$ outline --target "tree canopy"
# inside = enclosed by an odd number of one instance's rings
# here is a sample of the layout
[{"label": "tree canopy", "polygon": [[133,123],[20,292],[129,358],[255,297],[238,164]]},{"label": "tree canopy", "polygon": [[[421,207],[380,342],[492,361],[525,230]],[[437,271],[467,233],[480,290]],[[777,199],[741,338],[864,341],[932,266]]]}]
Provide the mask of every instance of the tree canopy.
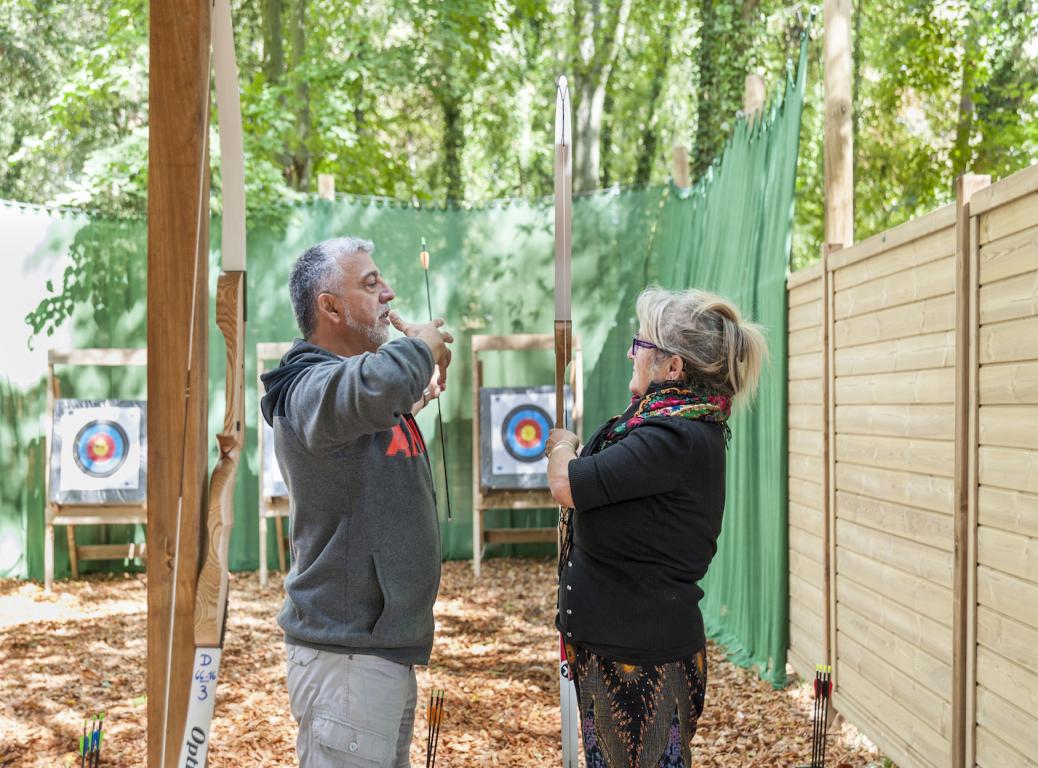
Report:
[{"label": "tree canopy", "polygon": [[[410,200],[471,202],[504,197],[534,198],[551,193],[554,77],[570,75],[575,109],[575,185],[578,190],[663,182],[671,176],[671,145],[689,146],[694,177],[704,172],[723,146],[741,107],[745,74],[760,72],[773,90],[781,81],[806,21],[807,4],[759,0],[725,3],[708,0],[325,0],[266,0],[233,3],[246,135],[248,201],[253,211],[271,210],[315,192],[318,173],[334,173],[338,191]],[[1001,177],[1038,160],[1038,0],[856,0],[854,18],[855,229],[860,239],[950,200],[953,176],[965,170]],[[148,4],[145,0],[0,0],[0,198],[84,207],[117,217],[144,214],[147,188]],[[796,266],[816,259],[823,232],[821,19],[812,25],[810,82],[801,142],[794,250]]]}]

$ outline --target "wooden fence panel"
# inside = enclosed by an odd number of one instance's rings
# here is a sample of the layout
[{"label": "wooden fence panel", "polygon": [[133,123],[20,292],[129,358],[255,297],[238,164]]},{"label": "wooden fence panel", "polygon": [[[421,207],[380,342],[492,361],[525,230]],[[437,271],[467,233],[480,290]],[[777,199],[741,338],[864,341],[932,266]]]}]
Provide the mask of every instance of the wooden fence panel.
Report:
[{"label": "wooden fence panel", "polygon": [[789,534],[790,556],[789,592],[790,635],[789,662],[798,674],[806,678],[813,677],[815,665],[826,662],[825,516],[826,512],[825,387],[826,342],[825,338],[824,275],[820,264],[791,278],[788,294],[789,331],[788,339],[789,373],[788,392],[789,414]]},{"label": "wooden fence panel", "polygon": [[971,203],[974,272],[972,286],[977,304],[971,331],[977,342],[975,396],[971,406],[975,427],[973,433],[971,502],[972,566],[970,613],[976,655],[965,680],[973,695],[969,699],[967,764],[990,768],[998,766],[1038,766],[1038,165],[989,187]]}]

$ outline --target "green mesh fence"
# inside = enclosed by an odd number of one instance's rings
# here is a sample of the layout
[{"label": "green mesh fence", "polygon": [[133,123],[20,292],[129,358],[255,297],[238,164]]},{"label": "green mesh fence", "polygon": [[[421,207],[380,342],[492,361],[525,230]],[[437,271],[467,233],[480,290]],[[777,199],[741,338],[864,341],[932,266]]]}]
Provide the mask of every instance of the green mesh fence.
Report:
[{"label": "green mesh fence", "polygon": [[[720,160],[691,191],[669,186],[603,191],[574,200],[573,319],[584,349],[585,434],[627,405],[630,364],[625,355],[636,326],[633,298],[650,281],[674,288],[697,286],[725,294],[767,330],[771,356],[756,406],[734,417],[724,528],[707,582],[704,609],[710,633],[776,685],[784,682],[787,612],[786,553],[785,277],[790,246],[798,138],[804,88],[806,48],[802,47],[799,65],[756,126],[739,123]],[[350,232],[376,241],[375,259],[398,293],[394,305],[406,318],[425,318],[424,279],[418,257],[421,237],[430,244],[433,312],[445,316],[457,339],[449,387],[442,400],[454,521],[441,520],[445,558],[471,558],[471,498],[472,480],[470,339],[473,334],[552,333],[554,287],[552,202],[495,201],[480,207],[420,207],[377,199],[348,197],[251,217],[248,230],[247,451],[238,479],[230,557],[234,570],[258,568],[257,402],[255,344],[291,340],[296,334],[286,281],[294,258],[315,241]],[[43,387],[20,388],[0,384],[0,547],[0,575],[41,578],[43,537],[42,436]],[[23,261],[35,264],[79,247],[103,243],[130,264],[125,279],[112,281],[101,309],[77,309],[70,338],[78,346],[143,346],[146,338],[145,223],[84,218],[72,237],[46,237]],[[553,380],[553,357],[546,353],[488,353],[484,373],[487,386],[550,384]],[[63,395],[80,397],[144,397],[145,375],[64,369]],[[223,343],[215,324],[210,328],[210,432],[218,431],[223,412]],[[555,510],[488,512],[488,527],[554,525]],[[78,529],[79,543],[143,539],[142,528]],[[430,447],[441,500],[443,481],[434,408],[418,416]],[[57,577],[69,572],[64,536],[58,535],[55,563]],[[549,552],[542,544],[492,548],[489,554]],[[219,222],[212,222],[212,289],[219,264]],[[0,219],[18,219],[18,210],[0,207]],[[274,538],[267,545],[268,563],[276,567]],[[86,562],[83,571],[101,570],[106,564]]]}]

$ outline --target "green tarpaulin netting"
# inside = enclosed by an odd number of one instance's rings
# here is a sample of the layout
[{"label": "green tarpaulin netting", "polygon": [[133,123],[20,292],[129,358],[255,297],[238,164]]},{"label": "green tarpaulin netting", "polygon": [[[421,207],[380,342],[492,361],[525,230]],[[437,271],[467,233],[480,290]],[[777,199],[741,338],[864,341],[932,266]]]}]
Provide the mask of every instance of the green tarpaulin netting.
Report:
[{"label": "green tarpaulin netting", "polygon": [[[689,191],[669,186],[603,191],[574,201],[573,320],[584,350],[585,434],[627,405],[630,364],[625,355],[636,326],[633,299],[648,282],[673,288],[699,287],[724,294],[767,330],[771,357],[756,404],[734,417],[723,534],[706,585],[705,613],[711,634],[725,643],[742,663],[754,664],[775,684],[784,683],[787,619],[785,278],[790,247],[794,186],[806,59],[804,47],[795,76],[792,71],[759,124],[740,122],[717,165]],[[425,318],[424,279],[418,257],[421,237],[430,243],[433,311],[446,317],[457,339],[449,387],[442,400],[454,521],[441,525],[446,558],[470,558],[472,468],[470,339],[473,334],[551,333],[553,320],[553,202],[496,201],[480,207],[418,207],[389,201],[348,197],[251,217],[248,234],[247,453],[236,489],[236,520],[230,554],[233,569],[258,567],[256,343],[291,340],[296,334],[286,280],[294,258],[315,241],[350,232],[376,241],[375,259],[396,290],[395,306],[406,318]],[[24,252],[15,254],[24,276],[63,269],[67,252],[98,246],[126,262],[127,280],[113,282],[103,308],[77,310],[67,335],[76,346],[135,347],[145,343],[145,224],[72,216],[0,206],[5,231],[38,229]],[[20,386],[5,378],[0,384],[0,575],[43,578],[43,386]],[[59,368],[64,396],[144,398],[145,373]],[[554,380],[551,353],[492,353],[485,356],[486,386],[549,384]],[[223,343],[215,326],[211,327],[211,432],[217,432],[223,412]],[[489,513],[487,527],[555,525],[555,510]],[[142,539],[144,530],[114,526],[78,529],[80,543]],[[434,408],[418,417],[430,445],[441,500],[443,484]],[[56,576],[69,573],[63,534],[57,538]],[[214,241],[212,282],[215,287],[219,248]],[[551,552],[527,545],[505,552]],[[266,550],[272,568],[276,560],[273,539]],[[83,563],[83,571],[98,570],[105,564]],[[10,335],[25,311],[6,326]]]}]

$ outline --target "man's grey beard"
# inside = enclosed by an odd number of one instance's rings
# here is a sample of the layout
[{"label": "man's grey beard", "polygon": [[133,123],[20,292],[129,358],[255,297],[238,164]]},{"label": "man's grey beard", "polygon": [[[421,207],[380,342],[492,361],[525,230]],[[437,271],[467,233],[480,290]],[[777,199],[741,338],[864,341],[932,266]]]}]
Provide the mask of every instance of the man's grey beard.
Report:
[{"label": "man's grey beard", "polygon": [[[350,312],[348,306],[344,303],[345,316],[344,318],[348,327],[364,335],[377,345],[380,346],[389,340],[389,326],[380,324],[377,319],[375,325],[366,325],[355,320]],[[380,312],[378,318],[383,317],[382,309],[386,306],[380,303]]]}]

